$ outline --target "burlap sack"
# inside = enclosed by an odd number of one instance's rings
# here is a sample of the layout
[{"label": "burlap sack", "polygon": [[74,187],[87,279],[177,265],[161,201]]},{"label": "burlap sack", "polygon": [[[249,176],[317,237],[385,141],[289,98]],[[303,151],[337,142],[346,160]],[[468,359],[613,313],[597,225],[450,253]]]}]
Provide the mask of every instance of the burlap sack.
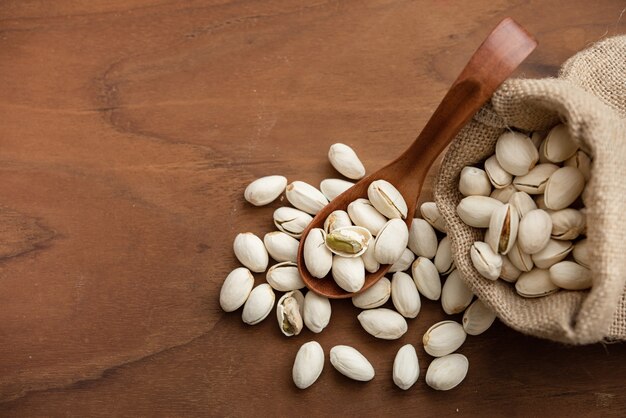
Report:
[{"label": "burlap sack", "polygon": [[[626,35],[600,42],[570,58],[562,67],[558,78],[540,79],[510,79],[502,85],[490,101],[456,137],[442,163],[435,189],[435,200],[447,223],[457,267],[475,294],[494,310],[502,321],[511,327],[524,333],[566,343],[585,344],[601,341],[626,341],[626,119]],[[594,250],[593,287],[588,291],[561,291],[543,298],[527,299],[517,295],[513,286],[501,280],[493,282],[481,277],[472,266],[469,249],[472,243],[483,238],[481,232],[464,224],[457,215],[455,209],[461,198],[458,188],[459,175],[463,167],[481,162],[493,153],[496,140],[503,131],[510,127],[526,131],[546,130],[561,121],[567,123],[572,135],[593,158],[592,176],[586,187],[583,198],[587,208],[587,236]]]}]

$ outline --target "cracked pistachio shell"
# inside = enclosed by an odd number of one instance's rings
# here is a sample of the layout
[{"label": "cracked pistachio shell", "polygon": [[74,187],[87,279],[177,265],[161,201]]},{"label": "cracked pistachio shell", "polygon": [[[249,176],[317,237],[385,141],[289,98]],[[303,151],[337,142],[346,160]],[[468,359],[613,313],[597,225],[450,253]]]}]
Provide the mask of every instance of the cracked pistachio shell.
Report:
[{"label": "cracked pistachio shell", "polygon": [[535,165],[539,158],[538,152],[532,141],[528,136],[518,132],[507,131],[500,136],[496,142],[495,153],[497,160],[501,167],[509,173],[515,176],[522,176],[528,173]]},{"label": "cracked pistachio shell", "polygon": [[459,270],[454,270],[447,278],[442,288],[441,301],[444,312],[449,315],[452,315],[463,312],[470,304],[474,296],[472,292],[463,280]]},{"label": "cracked pistachio shell", "polygon": [[254,285],[254,279],[251,273],[247,268],[239,267],[230,272],[222,285],[220,292],[220,307],[226,312],[231,312],[236,310],[245,303]]},{"label": "cracked pistachio shell", "polygon": [[257,273],[265,271],[269,262],[268,253],[261,239],[254,234],[249,232],[244,233],[239,233],[234,240],[233,247],[234,252],[237,258],[242,264],[253,272],[257,272]]},{"label": "cracked pistachio shell", "polygon": [[482,301],[477,299],[465,310],[462,321],[463,327],[468,335],[478,335],[484,332],[492,325],[496,318],[495,313],[486,305]]},{"label": "cracked pistachio shell", "polygon": [[286,233],[279,231],[275,231],[265,234],[263,241],[268,253],[275,260],[279,262],[289,261],[293,262],[297,262],[297,254],[299,243],[299,241]]},{"label": "cracked pistachio shell", "polygon": [[586,182],[590,180],[591,174],[591,159],[588,154],[581,150],[578,150],[575,154],[564,162],[564,166],[574,167],[580,170]]},{"label": "cracked pistachio shell", "polygon": [[522,251],[528,254],[534,254],[542,250],[549,242],[552,229],[552,221],[550,215],[545,211],[541,209],[536,209],[529,212],[523,217],[519,223],[517,239],[517,244]]},{"label": "cracked pistachio shell", "polygon": [[508,201],[511,205],[515,207],[520,217],[523,218],[528,212],[537,208],[535,201],[525,192],[520,191],[513,194]]},{"label": "cracked pistachio shell", "polygon": [[592,287],[592,279],[591,270],[575,262],[569,261],[562,261],[550,267],[549,272],[552,283],[561,288],[569,290],[580,290],[587,289]]},{"label": "cracked pistachio shell", "polygon": [[471,260],[473,265],[480,275],[490,280],[497,280],[501,273],[502,265],[503,263],[501,255],[494,252],[489,245],[484,242],[477,241],[472,244],[470,251]]},{"label": "cracked pistachio shell", "polygon": [[591,268],[592,256],[591,247],[587,239],[584,239],[578,242],[577,242],[573,249],[573,257],[576,262],[584,267]]},{"label": "cracked pistachio shell", "polygon": [[371,238],[368,243],[366,251],[362,254],[361,259],[362,257],[364,265],[366,272],[373,273],[379,270],[381,264],[375,259],[374,252],[374,238]]},{"label": "cracked pistachio shell", "polygon": [[578,149],[578,145],[574,140],[569,133],[567,126],[563,124],[559,124],[551,129],[545,139],[543,153],[548,160],[555,163],[563,162],[574,155]]},{"label": "cracked pistachio shell", "polygon": [[502,168],[503,167],[499,164],[495,155],[493,155],[485,161],[484,165],[486,173],[492,185],[497,189],[506,187],[512,183],[513,176]]},{"label": "cracked pistachio shell", "polygon": [[405,248],[400,258],[389,268],[388,272],[390,273],[401,272],[406,270],[410,268],[412,264],[415,259],[415,256],[411,250],[407,248]]},{"label": "cracked pistachio shell", "polygon": [[324,353],[320,344],[314,341],[310,341],[301,346],[297,353],[292,370],[292,377],[295,385],[300,389],[305,389],[312,385],[318,378],[323,370],[324,362]]},{"label": "cracked pistachio shell", "polygon": [[404,221],[396,218],[388,221],[380,231],[374,242],[374,256],[377,262],[381,264],[393,264],[399,260],[408,244],[409,232],[407,227]]},{"label": "cracked pistachio shell", "polygon": [[275,200],[285,189],[288,180],[285,177],[277,175],[262,177],[251,182],[246,188],[244,192],[244,199],[255,206],[260,206],[268,204]]},{"label": "cracked pistachio shell", "polygon": [[491,197],[479,196],[469,196],[462,199],[457,206],[457,213],[464,223],[470,226],[478,228],[485,228],[489,226],[490,219],[495,210],[503,205],[503,203]]},{"label": "cracked pistachio shell", "polygon": [[352,297],[352,302],[354,306],[363,309],[370,309],[379,307],[385,304],[388,300],[391,294],[391,282],[385,277],[383,277],[373,285],[366,290]]},{"label": "cracked pistachio shell", "polygon": [[441,280],[437,269],[430,259],[423,257],[418,257],[414,262],[412,266],[412,275],[418,291],[426,298],[432,300],[439,300],[441,293]]},{"label": "cracked pistachio shell", "polygon": [[421,308],[421,303],[418,291],[414,282],[411,276],[402,272],[397,272],[392,276],[391,285],[391,296],[393,304],[397,311],[403,316],[407,318],[416,318]]},{"label": "cracked pistachio shell", "polygon": [[551,238],[547,245],[540,251],[531,256],[535,266],[541,269],[547,269],[558,262],[563,260],[572,250],[573,246],[571,241],[553,240]]},{"label": "cracked pistachio shell", "polygon": [[554,293],[559,289],[558,286],[554,285],[550,279],[550,275],[549,271],[545,269],[534,268],[529,272],[523,272],[520,276],[515,284],[516,291],[521,296],[528,298],[542,297]]},{"label": "cracked pistachio shell", "polygon": [[545,204],[549,209],[556,210],[564,209],[572,204],[576,200],[583,190],[585,185],[584,175],[577,168],[571,167],[562,167],[555,171],[550,177],[547,183],[544,193],[544,198]]},{"label": "cracked pistachio shell", "polygon": [[446,275],[450,273],[455,267],[452,254],[451,241],[449,237],[445,236],[439,243],[435,256],[434,260],[434,264],[437,269],[439,273]]},{"label": "cracked pistachio shell", "polygon": [[270,286],[277,291],[286,292],[293,290],[301,289],[305,287],[305,285],[298,271],[297,264],[293,262],[282,262],[276,264],[269,268],[266,275],[266,279]]},{"label": "cracked pistachio shell", "polygon": [[335,369],[348,378],[359,381],[369,381],[373,379],[375,375],[374,369],[369,361],[358,351],[351,347],[343,345],[337,345],[330,349],[330,361]]},{"label": "cracked pistachio shell", "polygon": [[[404,317],[397,312],[390,309],[382,308],[363,310],[357,317],[362,327],[370,334],[377,338],[389,340],[397,339],[406,333],[408,326]],[[393,296],[393,288],[392,290],[392,298]]]},{"label": "cracked pistachio shell", "polygon": [[363,287],[365,279],[365,270],[363,261],[361,257],[349,258],[338,256],[333,256],[331,271],[333,278],[339,287],[348,292],[358,292]]},{"label": "cracked pistachio shell", "polygon": [[365,253],[372,238],[371,233],[365,228],[357,226],[349,226],[336,229],[326,235],[325,244],[330,251],[335,254],[344,257],[357,257]]},{"label": "cracked pistachio shell", "polygon": [[529,271],[534,267],[533,261],[531,255],[523,252],[516,243],[515,243],[507,255],[508,258],[512,265],[519,270],[525,272]]},{"label": "cracked pistachio shell", "polygon": [[[516,267],[510,260],[508,256],[501,255],[502,261],[502,266],[500,274],[500,278],[505,281],[510,283],[514,283],[519,277],[522,271]],[[532,260],[530,260],[530,264],[532,267]],[[530,259],[530,255],[527,255],[529,259]],[[509,251],[509,256],[511,253]]]},{"label": "cracked pistachio shell", "polygon": [[335,143],[329,147],[328,157],[331,164],[338,172],[348,178],[356,180],[364,177],[366,171],[362,163],[353,149],[347,145],[340,143]]},{"label": "cracked pistachio shell", "polygon": [[583,233],[586,227],[586,218],[582,211],[570,208],[550,212],[550,216],[552,223],[551,238],[559,240],[571,240],[576,239],[579,235]]},{"label": "cracked pistachio shell", "polygon": [[462,195],[467,196],[477,195],[488,196],[490,195],[492,186],[488,176],[485,171],[479,168],[467,166],[463,168],[460,175],[459,184],[459,190]]},{"label": "cracked pistachio shell", "polygon": [[464,343],[467,335],[462,326],[462,325],[455,321],[447,320],[436,323],[427,330],[423,337],[423,342],[424,350],[430,355],[434,357],[441,357],[454,352]]},{"label": "cracked pistachio shell", "polygon": [[419,364],[417,354],[415,348],[410,344],[406,344],[399,349],[394,359],[392,376],[395,384],[400,388],[407,391],[417,380],[419,376]]},{"label": "cracked pistachio shell", "polygon": [[432,226],[439,231],[445,233],[447,232],[447,228],[445,222],[442,215],[437,207],[435,202],[424,202],[420,207],[420,211],[422,218],[428,222]]},{"label": "cracked pistachio shell", "polygon": [[315,333],[320,333],[329,323],[331,316],[331,305],[328,298],[321,296],[310,290],[305,296],[304,300],[303,317],[304,323],[308,329]]},{"label": "cracked pistachio shell", "polygon": [[314,277],[320,279],[324,278],[328,274],[332,267],[333,255],[328,249],[325,244],[325,234],[323,230],[319,228],[314,228],[309,231],[305,241],[303,250],[305,265],[310,274]]},{"label": "cracked pistachio shell", "polygon": [[503,203],[507,203],[515,192],[517,192],[517,189],[512,184],[502,188],[493,190],[493,191],[489,197],[490,197],[499,201]]},{"label": "cracked pistachio shell", "polygon": [[390,219],[399,218],[406,219],[408,210],[407,205],[401,193],[389,182],[381,179],[373,181],[369,186],[367,191],[369,200],[376,209],[385,216]]},{"label": "cracked pistachio shell", "polygon": [[303,328],[303,320],[304,296],[299,290],[295,290],[286,293],[280,298],[277,304],[277,318],[280,330],[284,335],[289,336],[298,335]]},{"label": "cracked pistachio shell", "polygon": [[264,283],[255,287],[251,292],[246,302],[245,302],[242,314],[242,319],[244,323],[251,325],[258,324],[266,318],[272,310],[275,300],[275,295],[269,284]]},{"label": "cracked pistachio shell", "polygon": [[538,164],[524,176],[518,176],[513,180],[513,184],[516,189],[533,195],[544,193],[549,177],[560,168],[554,164],[546,163],[544,164]]},{"label": "cracked pistachio shell", "polygon": [[331,179],[324,179],[320,184],[320,190],[329,201],[333,200],[335,198],[347,190],[355,184],[355,183],[340,179]]},{"label": "cracked pistachio shell", "polygon": [[348,214],[348,213],[342,210],[336,210],[331,213],[325,220],[324,225],[324,230],[327,234],[337,229],[349,226],[352,226],[352,223]]},{"label": "cracked pistachio shell", "polygon": [[519,217],[516,208],[509,204],[505,204],[495,209],[489,223],[489,230],[485,238],[485,240],[491,247],[494,252],[506,255],[511,249],[516,240],[518,231]]},{"label": "cracked pistachio shell", "polygon": [[304,230],[312,220],[312,216],[300,210],[289,207],[280,207],[274,211],[273,216],[274,223],[277,229],[295,238],[300,238]]},{"label": "cracked pistachio shell", "polygon": [[386,224],[387,220],[381,213],[377,211],[368,199],[359,198],[349,204],[347,210],[350,218],[355,225],[364,227],[369,230],[372,235],[376,236],[382,227]]},{"label": "cracked pistachio shell", "polygon": [[286,186],[286,196],[288,201],[296,208],[313,215],[320,211],[328,202],[327,198],[322,193],[322,192],[307,183],[300,181],[295,181]]},{"label": "cracked pistachio shell", "polygon": [[433,360],[428,367],[425,379],[427,385],[436,390],[445,391],[450,390],[457,386],[463,381],[467,374],[469,366],[468,358],[461,354],[451,354]]},{"label": "cracked pistachio shell", "polygon": [[423,256],[432,259],[436,253],[438,244],[437,237],[435,230],[428,222],[423,219],[418,218],[414,218],[410,226],[408,245],[409,249],[418,256]]}]

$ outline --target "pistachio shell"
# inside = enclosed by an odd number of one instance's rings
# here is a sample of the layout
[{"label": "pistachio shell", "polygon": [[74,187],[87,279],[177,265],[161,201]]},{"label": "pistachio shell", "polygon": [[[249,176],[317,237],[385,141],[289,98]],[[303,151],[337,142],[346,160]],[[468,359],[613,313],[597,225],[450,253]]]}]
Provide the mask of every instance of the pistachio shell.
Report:
[{"label": "pistachio shell", "polygon": [[462,195],[467,196],[477,195],[488,196],[491,192],[491,184],[489,178],[484,170],[474,167],[464,167],[461,171],[459,183],[459,190]]},{"label": "pistachio shell", "polygon": [[399,349],[394,360],[393,367],[393,381],[401,389],[406,390],[410,388],[417,380],[419,376],[419,364],[417,354],[415,348],[410,344],[406,344]]},{"label": "pistachio shell", "polygon": [[445,236],[439,243],[436,254],[434,260],[434,264],[438,271],[440,273],[445,275],[448,274],[455,268],[453,260],[451,245],[451,241],[449,237]]},{"label": "pistachio shell", "polygon": [[220,292],[220,307],[226,312],[231,312],[236,310],[245,303],[254,285],[254,279],[251,273],[247,268],[239,267],[230,272],[222,285]]},{"label": "pistachio shell", "polygon": [[503,205],[503,203],[491,197],[479,196],[470,196],[462,199],[457,206],[457,213],[463,222],[468,225],[473,227],[480,228],[488,227],[491,217],[495,210]]},{"label": "pistachio shell", "polygon": [[513,175],[518,176],[522,176],[526,174],[534,167],[537,162],[539,157],[538,152],[533,143],[528,136],[517,132],[507,131],[500,136],[496,142],[495,153],[498,162],[504,170]]},{"label": "pistachio shell", "polygon": [[464,343],[467,335],[462,326],[462,325],[455,321],[446,320],[436,323],[427,330],[423,337],[423,342],[424,350],[430,355],[436,357],[441,357],[454,352]]},{"label": "pistachio shell", "polygon": [[533,132],[530,138],[536,148],[538,149],[545,138],[547,134],[546,132]]},{"label": "pistachio shell", "polygon": [[520,249],[527,254],[534,254],[542,250],[549,242],[552,229],[552,221],[550,215],[545,211],[538,208],[527,213],[522,219],[519,224],[518,230],[517,243]]},{"label": "pistachio shell", "polygon": [[379,308],[362,311],[357,317],[362,327],[370,334],[377,338],[389,340],[397,339],[406,333],[408,326],[403,316],[393,310],[384,308]]},{"label": "pistachio shell", "polygon": [[550,239],[550,240],[544,249],[532,255],[532,259],[536,267],[540,269],[547,269],[558,262],[562,260],[572,251],[573,247],[571,241],[562,241]]},{"label": "pistachio shell", "polygon": [[337,171],[346,177],[356,180],[362,178],[365,174],[365,168],[352,148],[347,145],[340,143],[336,143],[331,145],[329,150],[328,157],[331,164]]},{"label": "pistachio shell", "polygon": [[503,188],[493,190],[489,197],[490,197],[499,201],[503,203],[507,203],[510,200],[511,196],[518,190],[511,184]]},{"label": "pistachio shell", "polygon": [[363,309],[370,309],[379,307],[385,304],[391,295],[391,282],[385,277],[383,277],[373,285],[366,290],[352,297],[352,302],[354,306]]},{"label": "pistachio shell", "polygon": [[584,239],[578,242],[577,242],[573,249],[573,257],[576,262],[584,267],[591,268],[591,264],[593,255],[591,249],[588,239]]},{"label": "pistachio shell", "polygon": [[243,322],[250,325],[258,324],[266,318],[272,310],[275,300],[275,295],[269,284],[264,283],[255,287],[251,292],[243,308],[242,317]]},{"label": "pistachio shell", "polygon": [[368,243],[366,251],[362,254],[361,258],[363,259],[364,266],[366,271],[372,273],[378,271],[380,267],[380,263],[376,259],[374,253],[374,245],[375,239],[372,237]]},{"label": "pistachio shell", "polygon": [[273,216],[275,226],[281,231],[295,238],[300,238],[304,230],[313,219],[311,215],[297,209],[289,207],[280,207],[274,211]]},{"label": "pistachio shell", "polygon": [[424,202],[420,207],[420,211],[422,218],[428,222],[432,226],[439,231],[446,233],[447,231],[447,227],[443,218],[435,202]]},{"label": "pistachio shell", "polygon": [[534,198],[534,200],[536,205],[538,209],[548,210],[549,209],[545,203],[545,196],[543,195],[539,195]]},{"label": "pistachio shell", "polygon": [[345,257],[357,257],[365,253],[372,238],[371,233],[365,228],[357,226],[348,226],[346,227],[336,229],[326,235],[325,244],[330,251],[337,255]]},{"label": "pistachio shell", "polygon": [[275,260],[279,262],[289,261],[293,262],[297,262],[297,253],[299,245],[299,241],[286,233],[279,231],[276,231],[265,234],[263,241],[270,256]]},{"label": "pistachio shell", "polygon": [[570,208],[550,212],[552,223],[551,237],[554,239],[563,240],[569,240],[576,239],[580,234],[584,232],[586,225],[586,218],[582,211]]},{"label": "pistachio shell", "polygon": [[542,297],[553,293],[557,291],[558,287],[551,282],[549,270],[543,269],[535,268],[528,272],[522,273],[515,284],[516,291],[521,296],[528,298]]},{"label": "pistachio shell", "polygon": [[303,327],[303,319],[304,297],[299,290],[295,290],[286,293],[280,298],[277,304],[277,318],[280,330],[284,335],[289,336],[298,335],[301,331]]},{"label": "pistachio shell", "polygon": [[470,304],[474,296],[472,292],[462,279],[460,271],[455,270],[450,273],[442,288],[441,301],[444,312],[449,315],[452,315],[463,312]]},{"label": "pistachio shell", "polygon": [[418,257],[414,262],[412,266],[412,275],[417,288],[422,295],[428,299],[433,300],[439,300],[441,293],[441,280],[436,267],[428,258],[422,257]]},{"label": "pistachio shell", "polygon": [[397,311],[403,316],[407,318],[416,318],[421,308],[421,303],[418,291],[412,278],[408,274],[401,272],[397,272],[392,276],[391,287],[391,295],[393,304]]},{"label": "pistachio shell", "polygon": [[588,154],[581,150],[578,150],[575,154],[564,162],[564,166],[574,167],[580,170],[586,182],[588,182],[591,176],[591,159]]},{"label": "pistachio shell", "polygon": [[507,203],[497,208],[493,213],[489,223],[489,231],[484,240],[491,246],[493,251],[506,255],[511,249],[517,237],[519,218],[517,211],[513,206]]},{"label": "pistachio shell", "polygon": [[530,254],[522,252],[516,242],[507,255],[509,260],[513,266],[521,271],[525,272],[530,271],[533,267],[533,260]]},{"label": "pistachio shell", "polygon": [[295,385],[300,389],[305,389],[311,386],[318,378],[323,370],[324,362],[324,353],[320,344],[314,341],[310,341],[301,346],[297,353],[292,370],[292,377]]},{"label": "pistachio shell", "polygon": [[523,218],[528,212],[537,208],[536,204],[529,194],[520,191],[513,194],[508,201],[511,205],[515,207],[520,217]]},{"label": "pistachio shell", "polygon": [[331,315],[331,306],[328,298],[319,295],[312,291],[308,291],[304,299],[303,317],[304,323],[308,329],[315,333],[320,333],[329,323]]},{"label": "pistachio shell", "polygon": [[341,210],[337,210],[332,212],[326,219],[324,223],[324,232],[329,233],[336,229],[353,225],[347,212]]},{"label": "pistachio shell", "polygon": [[414,260],[415,260],[415,256],[412,251],[407,248],[405,248],[400,258],[389,268],[388,272],[390,273],[401,272],[406,270],[410,268]]},{"label": "pistachio shell", "polygon": [[555,285],[568,290],[581,290],[590,288],[592,285],[592,278],[591,271],[587,268],[575,262],[569,261],[562,261],[555,264],[549,268],[550,279]]},{"label": "pistachio shell", "polygon": [[323,208],[328,202],[327,198],[316,188],[302,181],[295,181],[286,186],[286,196],[288,201],[296,208],[313,215]]},{"label": "pistachio shell", "polygon": [[468,359],[461,354],[451,354],[446,356],[434,359],[428,367],[425,379],[426,382],[432,389],[444,391],[450,390],[457,386],[463,381],[467,374],[469,366]]},{"label": "pistachio shell", "polygon": [[293,262],[281,262],[283,263],[278,263],[269,268],[266,275],[266,279],[270,286],[274,289],[281,292],[285,292],[298,289],[303,289],[305,285],[298,271],[297,264]]},{"label": "pistachio shell", "polygon": [[480,300],[477,299],[465,310],[462,321],[464,330],[470,335],[478,335],[484,332],[492,325],[496,318],[496,316],[494,312]]},{"label": "pistachio shell", "polygon": [[493,155],[485,161],[484,165],[486,174],[487,174],[490,181],[493,186],[498,189],[506,187],[512,183],[512,175],[503,169],[501,165],[499,164],[495,155]]},{"label": "pistachio shell", "polygon": [[423,256],[429,258],[433,258],[436,253],[438,244],[435,230],[427,221],[418,218],[414,218],[410,226],[408,245],[409,249],[418,256]]},{"label": "pistachio shell", "polygon": [[550,209],[555,210],[563,209],[571,205],[581,193],[584,187],[585,183],[584,177],[579,169],[572,167],[562,167],[553,173],[550,177],[547,183],[544,194],[545,205]]},{"label": "pistachio shell", "polygon": [[502,256],[494,252],[489,245],[484,242],[478,241],[473,243],[470,250],[470,254],[472,262],[477,271],[484,277],[490,280],[496,280],[500,276],[502,267]]},{"label": "pistachio shell", "polygon": [[307,269],[312,276],[320,279],[326,277],[332,266],[333,256],[332,254],[325,245],[325,234],[323,230],[319,228],[312,228],[309,232],[306,238],[303,249],[305,265]]},{"label": "pistachio shell", "polygon": [[369,361],[358,351],[351,347],[343,345],[337,345],[330,349],[330,361],[335,369],[345,376],[358,381],[369,381],[373,379],[375,375],[375,371]]},{"label": "pistachio shell", "polygon": [[349,204],[347,210],[350,218],[355,225],[364,227],[369,230],[372,235],[376,236],[382,227],[386,224],[387,220],[381,213],[377,211],[368,199],[359,198]]},{"label": "pistachio shell", "polygon": [[369,200],[376,209],[385,216],[390,219],[399,218],[406,219],[408,210],[407,205],[401,193],[389,182],[381,179],[373,181],[369,186],[367,191]]},{"label": "pistachio shell", "polygon": [[267,267],[269,260],[267,251],[261,239],[252,233],[248,232],[238,234],[234,240],[233,247],[234,252],[237,258],[242,264],[253,272],[263,272]]},{"label": "pistachio shell", "polygon": [[544,150],[545,157],[550,161],[557,163],[562,162],[574,155],[578,149],[578,145],[570,135],[567,126],[563,124],[559,124],[552,128],[545,139]]},{"label": "pistachio shell", "polygon": [[363,261],[361,257],[351,258],[342,257],[338,256],[334,256],[332,262],[332,266],[331,270],[333,278],[339,287],[348,292],[358,292],[363,287],[365,278],[365,271]]},{"label": "pistachio shell", "polygon": [[409,232],[405,222],[400,219],[394,218],[396,219],[390,219],[380,231],[374,242],[374,256],[377,262],[381,264],[393,264],[400,259],[404,250],[408,244]]},{"label": "pistachio shell", "polygon": [[[516,267],[510,260],[507,256],[501,255],[502,261],[502,266],[500,274],[500,278],[507,282],[512,283],[516,282],[519,277],[522,271]],[[530,266],[532,266],[532,261],[529,254],[527,256],[530,261]],[[509,257],[513,251],[513,248],[509,253]]]},{"label": "pistachio shell", "polygon": [[320,190],[329,201],[333,200],[335,198],[347,190],[355,184],[345,180],[332,178],[323,180],[320,184]]},{"label": "pistachio shell", "polygon": [[285,177],[277,175],[262,177],[251,182],[246,188],[244,192],[244,198],[250,203],[256,206],[260,206],[268,204],[273,201],[284,191],[287,184],[287,180]]},{"label": "pistachio shell", "polygon": [[543,193],[546,187],[549,178],[559,167],[553,164],[546,163],[537,165],[524,176],[517,176],[513,181],[514,187],[518,190],[534,195]]}]

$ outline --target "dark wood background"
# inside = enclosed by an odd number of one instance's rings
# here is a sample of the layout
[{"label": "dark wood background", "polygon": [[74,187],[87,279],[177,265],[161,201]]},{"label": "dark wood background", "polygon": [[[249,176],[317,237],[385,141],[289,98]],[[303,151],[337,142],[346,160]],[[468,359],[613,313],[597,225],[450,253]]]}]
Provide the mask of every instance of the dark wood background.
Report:
[{"label": "dark wood background", "polygon": [[[5,0],[0,3],[0,395],[0,412],[6,416],[282,416],[323,415],[626,416],[626,347],[622,345],[565,346],[520,335],[498,323],[484,335],[469,338],[460,351],[471,360],[467,381],[451,392],[434,392],[423,383],[428,359],[419,342],[426,327],[445,316],[438,303],[423,302],[422,311],[402,340],[389,342],[373,339],[358,326],[355,310],[348,301],[334,302],[331,324],[320,336],[307,331],[289,340],[280,334],[273,315],[257,327],[244,326],[238,312],[226,314],[219,309],[218,294],[223,279],[236,265],[231,240],[242,230],[261,234],[272,230],[271,213],[280,203],[254,209],[242,199],[246,184],[261,175],[278,174],[314,183],[335,174],[325,158],[329,144],[340,141],[353,145],[370,171],[384,165],[411,142],[479,42],[502,17],[513,16],[538,38],[540,45],[516,75],[534,77],[554,76],[566,57],[604,37],[626,32],[623,0],[506,1],[301,1],[33,0]],[[372,361],[378,376],[367,384],[351,382],[333,370],[328,361],[318,382],[305,392],[293,387],[290,367],[301,343],[317,339],[327,352],[335,344],[352,344]],[[405,393],[392,384],[391,367],[396,350],[405,343],[416,343],[422,372],[417,384]]]}]

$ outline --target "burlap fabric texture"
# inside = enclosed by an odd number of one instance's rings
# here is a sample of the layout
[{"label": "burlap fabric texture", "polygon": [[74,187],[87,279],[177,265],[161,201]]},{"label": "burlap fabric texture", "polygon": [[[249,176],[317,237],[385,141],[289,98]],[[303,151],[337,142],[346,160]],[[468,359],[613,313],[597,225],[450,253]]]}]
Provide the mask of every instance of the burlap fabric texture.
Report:
[{"label": "burlap fabric texture", "polygon": [[[442,163],[435,188],[435,200],[447,224],[456,264],[466,282],[477,296],[493,309],[504,323],[523,333],[565,343],[580,344],[626,340],[626,35],[602,41],[576,54],[563,65],[557,78],[539,79],[511,79],[504,83],[493,96],[490,103],[483,107],[455,138]],[[464,224],[456,213],[456,207],[462,197],[458,191],[459,176],[463,167],[478,164],[494,153],[495,143],[500,134],[513,127],[526,132],[547,130],[559,122],[567,123],[572,136],[593,158],[592,175],[582,196],[587,209],[587,237],[593,249],[593,287],[587,291],[561,291],[543,298],[529,299],[518,296],[513,286],[501,280],[491,281],[480,276],[473,266],[470,257],[470,248],[473,242],[484,238],[482,232]]]}]

